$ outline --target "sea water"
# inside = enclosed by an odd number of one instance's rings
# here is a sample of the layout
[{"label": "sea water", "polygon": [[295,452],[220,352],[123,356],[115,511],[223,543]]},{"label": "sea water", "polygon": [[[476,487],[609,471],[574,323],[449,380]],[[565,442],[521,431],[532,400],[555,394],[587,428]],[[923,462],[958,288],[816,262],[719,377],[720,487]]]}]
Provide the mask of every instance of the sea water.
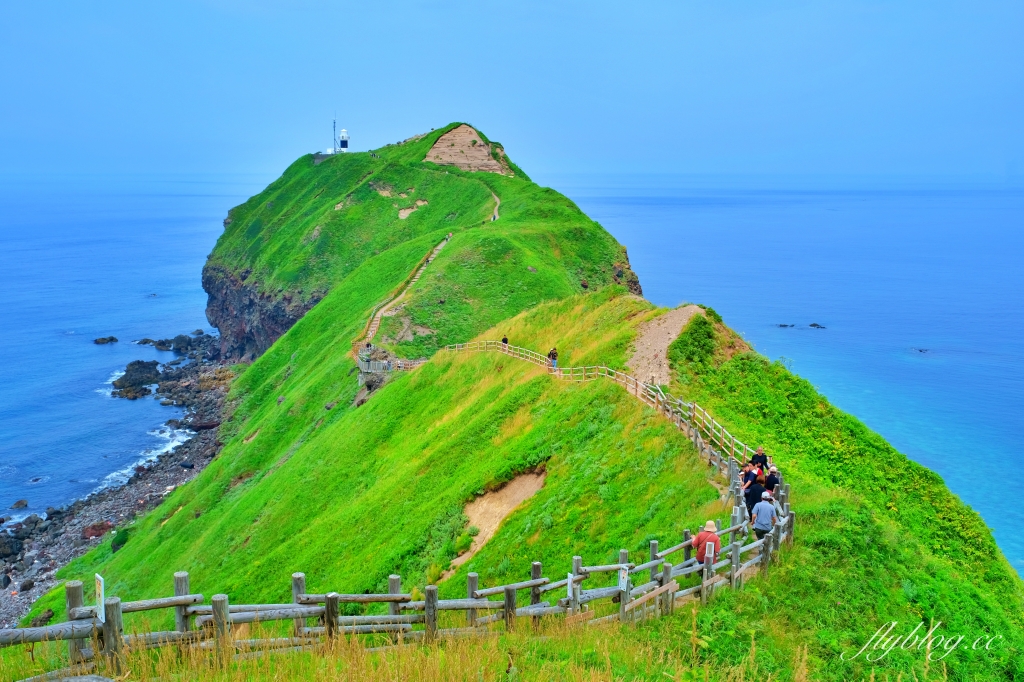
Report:
[{"label": "sea water", "polygon": [[[267,179],[237,178],[4,178],[0,185],[0,515],[19,517],[62,505],[108,485],[125,481],[136,466],[187,440],[190,433],[164,423],[183,414],[180,408],[161,406],[153,396],[133,401],[111,398],[112,382],[131,360],[173,361],[175,354],[132,342],[146,337],[157,339],[209,328],[200,278],[202,264],[219,236],[226,210],[260,189]],[[96,346],[94,338],[115,335],[119,342]],[[28,508],[13,512],[9,508],[18,499],[28,500]]]},{"label": "sea water", "polygon": [[1018,455],[1024,413],[1024,192],[1019,188],[962,185],[908,184],[856,188],[859,183],[819,188],[811,181],[779,187],[770,182],[676,177],[574,177],[546,178],[626,245],[647,299],[667,307],[690,301],[712,306],[764,356],[782,360],[819,389],[836,406],[856,416],[909,457],[940,474],[950,488],[983,517],[1014,567],[1024,574],[1024,512],[1012,484],[1023,471]]},{"label": "sea water", "polygon": [[[1014,566],[1024,570],[1024,515],[1008,482],[1020,477],[1016,454],[1024,404],[1024,313],[1024,191],[1001,188],[956,187],[814,188],[812,183],[781,188],[754,182],[668,177],[554,177],[539,179],[567,194],[626,245],[647,297],[662,306],[694,301],[714,307],[763,354],[786,362],[842,409],[854,414],[913,459],[939,473],[954,492],[981,513]],[[133,401],[110,398],[110,383],[131,359],[170,361],[174,354],[130,343],[143,337],[160,338],[207,327],[199,272],[219,233],[227,209],[262,189],[271,177],[104,178],[34,181],[5,179],[0,188],[0,515],[16,499],[28,499],[30,512],[61,505],[130,474],[134,466],[189,436],[163,425],[181,410],[162,406],[151,397]],[[117,336],[119,343],[97,347],[94,337]]]}]

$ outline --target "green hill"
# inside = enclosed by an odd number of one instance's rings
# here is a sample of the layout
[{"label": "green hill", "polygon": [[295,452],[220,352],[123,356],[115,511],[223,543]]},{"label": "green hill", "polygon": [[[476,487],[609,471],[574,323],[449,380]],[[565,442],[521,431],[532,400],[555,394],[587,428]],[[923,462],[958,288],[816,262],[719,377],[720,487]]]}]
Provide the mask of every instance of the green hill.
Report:
[{"label": "green hill", "polygon": [[[288,296],[320,301],[249,366],[240,366],[221,433],[225,448],[201,475],[135,524],[126,545],[114,555],[106,543],[62,570],[68,579],[103,572],[109,592],[129,599],[165,595],[174,569],[190,571],[194,592],[226,592],[233,601],[290,601],[290,573],[304,570],[310,590],[386,591],[387,574],[399,572],[407,589],[436,581],[470,539],[463,506],[523,472],[545,470],[545,486],[507,518],[491,541],[441,585],[442,596],[464,596],[466,572],[478,571],[485,586],[527,577],[531,561],[542,561],[550,575],[564,575],[575,553],[589,563],[613,562],[622,547],[645,557],[650,538],[666,542],[724,512],[717,491],[688,439],[612,382],[556,382],[543,369],[499,355],[435,352],[445,344],[508,334],[513,343],[542,351],[557,344],[562,365],[600,364],[624,370],[640,324],[664,312],[627,290],[638,291],[621,245],[563,196],[533,183],[491,142],[490,153],[506,174],[470,171],[423,161],[430,149],[454,124],[418,139],[366,153],[298,161],[263,192],[236,209],[209,262],[226,273],[243,273],[268,298]],[[1024,678],[1024,590],[981,519],[952,495],[936,475],[909,461],[854,418],[835,409],[806,382],[741,346],[713,311],[694,316],[671,349],[673,392],[701,403],[743,441],[766,444],[792,484],[798,541],[767,580],[754,580],[740,592],[723,591],[691,621],[688,614],[616,630],[614,638],[565,637],[529,646],[511,637],[504,646],[537,672],[558,661],[619,679],[690,675],[673,679],[726,679],[869,679],[898,679],[1008,680]],[[373,307],[394,292],[419,262],[449,231],[455,234],[410,293],[401,313],[386,320],[377,337],[400,357],[432,357],[415,372],[397,373],[359,408],[350,342],[360,334]],[[941,621],[943,634],[963,635],[967,642],[925,671],[924,652],[898,649],[874,664],[849,657],[888,621],[899,621],[899,633]],[[1003,638],[989,651],[969,647],[982,636]],[[59,590],[35,607],[63,609]],[[757,671],[735,672],[752,652]]]}]

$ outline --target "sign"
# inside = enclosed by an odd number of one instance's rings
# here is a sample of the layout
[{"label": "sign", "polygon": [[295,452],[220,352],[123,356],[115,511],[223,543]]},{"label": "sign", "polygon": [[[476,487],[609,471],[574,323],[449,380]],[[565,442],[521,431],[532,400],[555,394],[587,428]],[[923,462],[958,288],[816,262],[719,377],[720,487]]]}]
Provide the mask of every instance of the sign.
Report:
[{"label": "sign", "polygon": [[573,574],[568,572],[567,585],[567,599],[572,600],[574,595]]},{"label": "sign", "polygon": [[105,610],[104,606],[105,596],[104,591],[105,585],[103,577],[99,574],[95,574],[95,590],[97,602],[96,609],[96,616],[100,623],[105,623]]},{"label": "sign", "polygon": [[629,570],[626,568],[620,568],[619,573],[618,586],[620,591],[626,591],[629,587]]}]

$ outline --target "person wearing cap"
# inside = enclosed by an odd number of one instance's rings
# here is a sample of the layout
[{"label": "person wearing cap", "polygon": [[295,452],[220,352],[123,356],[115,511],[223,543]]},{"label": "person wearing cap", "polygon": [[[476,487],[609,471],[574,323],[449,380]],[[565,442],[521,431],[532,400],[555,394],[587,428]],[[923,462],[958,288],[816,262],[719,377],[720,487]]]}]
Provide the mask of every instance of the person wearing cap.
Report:
[{"label": "person wearing cap", "polygon": [[720,539],[717,533],[717,527],[714,521],[708,520],[703,529],[693,540],[692,546],[696,549],[696,559],[698,564],[704,564],[708,544],[713,544],[713,553],[711,557],[711,562],[714,563],[720,551],[721,547]]},{"label": "person wearing cap", "polygon": [[752,462],[748,462],[744,464],[744,471],[742,479],[743,483],[742,490],[746,493],[750,486],[756,482],[757,476],[757,472],[756,468]]},{"label": "person wearing cap", "polygon": [[750,460],[762,470],[767,469],[769,462],[769,458],[764,452],[763,446],[759,446],[754,454]]},{"label": "person wearing cap", "polygon": [[766,479],[765,488],[775,496],[776,488],[780,482],[777,468],[774,466],[770,466]]},{"label": "person wearing cap", "polygon": [[774,505],[771,500],[771,494],[766,491],[761,494],[761,501],[754,506],[751,512],[751,521],[756,536],[758,540],[762,539],[767,533],[771,531],[777,520],[777,514]]}]

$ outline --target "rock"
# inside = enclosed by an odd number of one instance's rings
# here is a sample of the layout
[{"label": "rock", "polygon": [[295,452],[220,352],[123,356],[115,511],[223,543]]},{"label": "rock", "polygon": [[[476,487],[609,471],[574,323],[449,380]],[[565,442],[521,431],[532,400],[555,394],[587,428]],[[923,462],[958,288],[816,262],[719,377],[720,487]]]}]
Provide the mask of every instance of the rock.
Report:
[{"label": "rock", "polygon": [[36,514],[32,514],[22,521],[23,525],[28,528],[31,529],[38,525],[43,520]]},{"label": "rock", "polygon": [[812,328],[821,329],[825,329],[827,328],[817,323],[812,323],[809,326]]},{"label": "rock", "polygon": [[130,387],[123,389],[112,391],[112,396],[118,397],[130,400],[136,400],[151,394],[152,392],[148,387],[142,386],[144,387]]},{"label": "rock", "polygon": [[19,592],[26,592],[30,590],[35,586],[35,582],[32,580],[24,580],[19,586]]},{"label": "rock", "polygon": [[8,535],[4,533],[0,533],[0,559],[16,556],[22,551],[23,546],[23,542],[17,538]]},{"label": "rock", "polygon": [[154,342],[153,344],[156,349],[162,351],[169,351],[172,349],[173,341],[172,339],[162,339]]},{"label": "rock", "polygon": [[282,404],[285,398],[284,396],[279,396],[277,400],[277,404],[279,405]]},{"label": "rock", "polygon": [[172,342],[172,348],[175,352],[186,353],[191,349],[193,342],[192,338],[183,334],[175,336]]},{"label": "rock", "polygon": [[189,428],[195,431],[199,431],[210,430],[217,428],[221,422],[213,420],[213,421],[196,422],[189,425]]},{"label": "rock", "polygon": [[325,409],[329,411],[335,407],[336,403],[337,402],[332,402],[325,405]]},{"label": "rock", "polygon": [[200,329],[196,329],[191,333],[195,336],[202,336],[205,334],[204,330]]},{"label": "rock", "polygon": [[588,289],[589,287],[587,280],[581,280],[580,284],[583,289]]},{"label": "rock", "polygon": [[114,526],[108,521],[104,520],[90,525],[82,529],[81,536],[85,540],[101,537],[111,530]]},{"label": "rock", "polygon": [[22,499],[15,502],[10,508],[13,509],[22,509],[27,507],[28,503],[26,499]]},{"label": "rock", "polygon": [[4,574],[0,575],[0,589],[6,589],[11,583],[11,579],[8,574],[4,573]]},{"label": "rock", "polygon": [[94,340],[94,344],[103,345],[113,343],[117,343],[118,339],[112,335],[107,337],[101,337]]},{"label": "rock", "polygon": [[160,377],[157,361],[145,361],[137,360],[129,363],[126,367],[125,374],[113,382],[114,389],[123,389],[131,387],[141,387],[158,382]]},{"label": "rock", "polygon": [[186,469],[190,469],[188,470],[194,469],[194,464],[190,462],[181,462],[180,464],[181,468]]},{"label": "rock", "polygon": [[142,345],[152,345],[156,342],[152,339],[148,338],[144,338],[136,342],[137,344]]},{"label": "rock", "polygon": [[528,266],[527,269],[530,272],[537,272],[537,269],[532,266]]},{"label": "rock", "polygon": [[50,622],[54,615],[54,611],[51,609],[47,609],[30,621],[30,627],[41,627],[46,626]]}]

